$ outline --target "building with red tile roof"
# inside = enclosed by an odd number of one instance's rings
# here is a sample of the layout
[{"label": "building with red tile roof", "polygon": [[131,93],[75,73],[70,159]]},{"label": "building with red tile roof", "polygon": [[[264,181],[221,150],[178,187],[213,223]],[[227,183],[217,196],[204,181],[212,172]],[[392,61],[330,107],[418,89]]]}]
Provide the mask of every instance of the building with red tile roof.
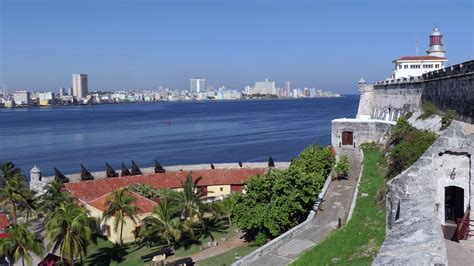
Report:
[{"label": "building with red tile roof", "polygon": [[0,231],[3,232],[8,228],[10,227],[10,225],[7,215],[3,213],[0,213]]},{"label": "building with red tile roof", "polygon": [[[138,208],[138,210],[137,214],[142,214],[151,213],[153,210],[158,204],[158,203],[132,191],[126,191],[125,194],[134,197],[134,201],[130,204]],[[87,204],[103,212],[107,209],[107,202],[111,196],[112,192],[109,193],[104,195],[96,199],[89,202]]]},{"label": "building with red tile roof", "polygon": [[229,191],[233,189],[233,191],[242,190],[244,184],[249,177],[257,175],[262,175],[266,172],[264,168],[251,169],[245,168],[239,168],[235,169],[220,169],[188,171],[179,171],[148,175],[98,179],[64,184],[66,189],[74,197],[84,203],[87,203],[96,199],[117,189],[139,183],[148,185],[160,189],[175,189],[180,188],[189,174],[191,174],[194,182],[200,176],[197,186],[205,188],[208,192],[210,187],[219,186],[229,187]]}]

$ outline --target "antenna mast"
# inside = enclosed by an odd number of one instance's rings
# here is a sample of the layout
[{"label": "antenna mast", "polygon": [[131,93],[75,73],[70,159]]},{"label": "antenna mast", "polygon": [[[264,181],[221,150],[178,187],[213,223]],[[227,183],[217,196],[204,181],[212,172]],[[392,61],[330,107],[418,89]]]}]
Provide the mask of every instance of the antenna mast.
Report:
[{"label": "antenna mast", "polygon": [[420,55],[419,54],[419,38],[418,33],[417,31],[416,38],[416,56]]}]

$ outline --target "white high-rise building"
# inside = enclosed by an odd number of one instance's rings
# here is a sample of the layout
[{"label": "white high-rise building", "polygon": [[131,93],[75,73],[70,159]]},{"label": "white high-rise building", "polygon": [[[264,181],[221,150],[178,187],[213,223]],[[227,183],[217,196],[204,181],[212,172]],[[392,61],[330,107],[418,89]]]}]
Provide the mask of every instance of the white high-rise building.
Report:
[{"label": "white high-rise building", "polygon": [[193,78],[191,79],[190,80],[190,92],[192,93],[196,93],[205,92],[206,90],[206,79],[200,78]]},{"label": "white high-rise building", "polygon": [[73,96],[77,97],[78,99],[82,99],[86,97],[88,93],[88,79],[86,74],[73,74],[72,82],[73,86]]},{"label": "white high-rise building", "polygon": [[269,81],[267,78],[265,81],[259,82],[255,82],[254,91],[253,89],[253,94],[270,95],[277,95],[275,83],[274,81]]},{"label": "white high-rise building", "polygon": [[30,92],[23,90],[18,91],[14,92],[13,97],[15,104],[20,106],[23,105],[29,105],[31,102],[31,96]]},{"label": "white high-rise building", "polygon": [[291,92],[291,88],[290,81],[286,81],[285,84],[285,95],[286,97],[290,97]]}]

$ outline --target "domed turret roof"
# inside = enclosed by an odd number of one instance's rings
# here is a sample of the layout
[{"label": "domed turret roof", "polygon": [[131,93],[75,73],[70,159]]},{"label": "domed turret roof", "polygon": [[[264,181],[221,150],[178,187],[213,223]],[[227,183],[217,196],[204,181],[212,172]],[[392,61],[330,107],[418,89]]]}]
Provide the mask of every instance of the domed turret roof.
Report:
[{"label": "domed turret roof", "polygon": [[30,173],[41,173],[41,171],[35,164],[34,166],[30,171]]},{"label": "domed turret roof", "polygon": [[442,35],[438,28],[436,26],[431,33],[430,36],[437,36]]}]

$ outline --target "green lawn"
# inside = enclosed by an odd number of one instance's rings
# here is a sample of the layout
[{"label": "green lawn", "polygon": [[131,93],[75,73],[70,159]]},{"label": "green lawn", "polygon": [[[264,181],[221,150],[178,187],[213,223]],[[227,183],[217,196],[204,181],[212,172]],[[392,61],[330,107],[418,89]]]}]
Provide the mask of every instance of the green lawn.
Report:
[{"label": "green lawn", "polygon": [[[377,203],[377,197],[379,189],[384,186],[386,169],[386,160],[383,153],[379,150],[375,148],[364,148],[364,154],[365,158],[363,163],[364,167],[355,209],[352,218],[349,223],[340,229],[333,232],[322,242],[318,245],[305,253],[295,262],[291,265],[329,265],[333,264],[352,265],[370,265],[385,237],[385,206],[380,206]],[[361,193],[366,193],[369,195],[362,198]]]},{"label": "green lawn", "polygon": [[198,266],[215,265],[222,266],[226,265],[230,265],[237,260],[235,258],[237,252],[238,256],[242,257],[250,253],[258,248],[258,246],[252,246],[246,245],[244,246],[238,247],[228,251],[216,256],[203,260],[197,262]]},{"label": "green lawn", "polygon": [[[139,258],[142,256],[158,250],[163,247],[157,246],[149,249],[143,248],[139,248],[133,244],[127,244],[121,248],[113,243],[105,239],[99,238],[96,245],[89,245],[88,250],[88,256],[85,260],[87,265],[144,265],[143,261]],[[187,245],[184,244],[176,249],[175,257],[186,257],[198,252],[200,246],[205,244],[210,240],[206,238],[204,239],[200,239],[200,243],[190,243]],[[235,227],[229,227],[226,232],[213,234],[217,242],[223,237],[228,238],[237,233],[234,231]]]}]

